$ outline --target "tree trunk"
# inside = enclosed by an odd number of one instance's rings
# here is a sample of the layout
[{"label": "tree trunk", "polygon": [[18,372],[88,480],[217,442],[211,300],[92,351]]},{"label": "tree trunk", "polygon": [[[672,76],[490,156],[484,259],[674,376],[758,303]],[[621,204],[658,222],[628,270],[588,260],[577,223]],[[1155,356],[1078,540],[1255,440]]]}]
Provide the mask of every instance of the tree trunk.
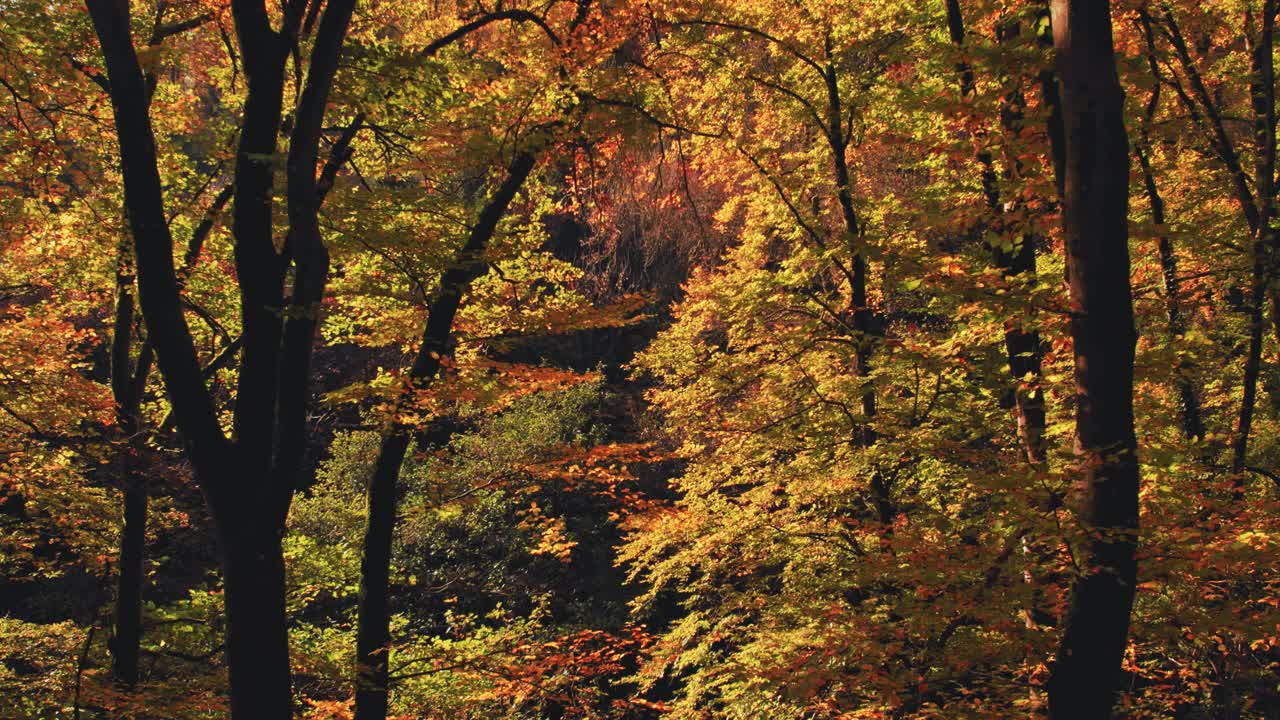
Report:
[{"label": "tree trunk", "polygon": [[[1185,333],[1186,323],[1182,314],[1177,262],[1171,240],[1164,230],[1166,220],[1165,205],[1156,183],[1150,157],[1152,147],[1151,130],[1160,101],[1162,77],[1156,54],[1154,36],[1149,17],[1144,13],[1139,18],[1147,48],[1147,61],[1153,83],[1139,131],[1139,141],[1135,149],[1135,156],[1138,161],[1150,207],[1151,219],[1158,232],[1158,251],[1165,293],[1167,329],[1171,341],[1179,343]],[[1176,383],[1179,393],[1182,431],[1187,440],[1203,440],[1205,433],[1201,407],[1187,363],[1180,359],[1175,362]]]},{"label": "tree trunk", "polygon": [[[872,357],[879,339],[868,297],[869,270],[863,247],[864,226],[854,204],[851,175],[847,160],[848,142],[842,125],[845,111],[835,66],[829,62],[824,71],[827,98],[826,117],[827,142],[832,158],[836,195],[844,225],[846,243],[851,256],[848,280],[850,285],[849,314],[855,342],[855,373],[863,387],[860,400],[861,422],[854,430],[853,444],[857,447],[870,448],[878,441],[878,435],[874,423],[877,412],[876,388],[872,379]],[[882,524],[890,528],[898,512],[892,497],[893,478],[878,467],[873,470],[869,482],[871,501]],[[826,40],[828,58],[833,53],[832,39],[829,35]]]},{"label": "tree trunk", "polygon": [[112,332],[111,355],[111,385],[117,423],[121,431],[116,450],[118,461],[118,476],[123,496],[123,521],[120,544],[114,626],[108,645],[111,654],[113,679],[124,689],[132,691],[139,678],[138,664],[141,633],[148,490],[137,475],[135,459],[143,446],[138,442],[141,398],[154,355],[144,343],[135,367],[131,354],[134,331],[134,304],[131,248],[122,242],[116,280],[116,309]]},{"label": "tree trunk", "polygon": [[[1167,331],[1172,342],[1180,342],[1185,332],[1186,324],[1181,312],[1180,295],[1180,284],[1177,274],[1177,259],[1167,233],[1160,229],[1158,237],[1158,251],[1165,294]],[[1180,358],[1174,364],[1175,382],[1179,392],[1181,425],[1184,437],[1190,440],[1203,440],[1205,432],[1200,404],[1190,372],[1192,368]],[[1146,152],[1140,148],[1135,154],[1139,161],[1150,206],[1153,223],[1157,228],[1163,228],[1165,221],[1163,200],[1159,193]]]},{"label": "tree trunk", "polygon": [[[1247,465],[1248,449],[1261,367],[1265,306],[1270,301],[1277,329],[1280,333],[1280,307],[1275,299],[1274,278],[1276,271],[1275,253],[1277,238],[1272,226],[1274,206],[1274,178],[1276,167],[1276,123],[1274,86],[1273,41],[1277,0],[1264,0],[1260,31],[1251,48],[1251,89],[1255,142],[1259,150],[1254,175],[1257,188],[1256,218],[1251,245],[1252,265],[1249,317],[1249,346],[1244,370],[1242,400],[1232,450],[1233,494],[1237,500],[1244,496],[1243,474]],[[1247,16],[1247,24],[1252,24],[1252,16]]]},{"label": "tree trunk", "polygon": [[[355,716],[357,720],[382,720],[386,718],[389,699],[389,578],[400,468],[409,445],[411,428],[392,423],[386,430],[368,489],[368,514],[361,568],[357,637]],[[498,224],[536,164],[533,151],[521,151],[513,158],[503,182],[482,210],[454,264],[442,274],[437,291],[431,301],[421,343],[398,402],[410,402],[413,394],[436,377],[453,343],[453,323],[467,287],[489,269],[482,255],[496,231]],[[435,438],[436,444],[443,444],[446,438]]]},{"label": "tree trunk", "polygon": [[[1059,90],[1057,71],[1051,64],[1041,68],[1038,78],[1042,104],[1048,111],[1046,122],[1046,132],[1049,143],[1057,196],[1056,201],[1060,204],[1064,196],[1066,143],[1062,103]],[[1053,28],[1054,17],[1049,6],[1051,2],[1040,2],[1037,11],[1038,41],[1042,47],[1050,48],[1054,45]]]},{"label": "tree trunk", "polygon": [[1117,78],[1108,2],[1093,0],[1052,0],[1052,22],[1065,132],[1065,168],[1062,213],[1075,359],[1077,456],[1081,464],[1072,499],[1087,536],[1063,625],[1063,632],[1049,681],[1050,716],[1056,720],[1108,719],[1115,698],[1135,590],[1139,475],[1133,413],[1133,365],[1136,340],[1130,287],[1127,236],[1129,152],[1123,113],[1123,94]]},{"label": "tree trunk", "polygon": [[[1036,468],[1042,468],[1046,461],[1044,442],[1046,419],[1045,401],[1040,385],[1043,351],[1033,315],[1024,322],[1007,320],[1005,335],[1006,356],[1013,384],[1014,412],[1018,435],[1029,463]],[[1036,252],[1034,238],[1026,233],[1009,249],[998,244],[992,247],[993,262],[1006,278],[1036,275]],[[990,151],[981,148],[976,155],[982,168],[981,183],[984,199],[996,234],[1002,237],[1011,231],[1007,225],[994,162]],[[1001,110],[1001,128],[1007,137],[1017,137],[1022,131],[1025,99],[1019,91],[1005,97]],[[946,7],[948,29],[951,41],[959,49],[963,49],[966,31],[959,0],[947,0]],[[963,58],[956,66],[962,99],[972,98],[975,88],[974,71]],[[1018,35],[1017,22],[1010,22],[1000,25],[997,34],[1001,42]],[[983,223],[974,227],[974,237],[982,237],[989,226]],[[1021,162],[1017,167],[1005,168],[1006,177],[1022,173]]]},{"label": "tree trunk", "polygon": [[224,542],[223,568],[227,617],[226,654],[230,678],[231,720],[287,720],[292,717],[291,677],[285,607],[285,577],[283,555],[279,536],[270,536],[265,538],[231,537]]},{"label": "tree trunk", "polygon": [[134,688],[139,678],[138,662],[141,633],[145,548],[148,496],[139,479],[129,474],[124,477],[124,519],[121,537],[114,631],[110,644],[112,656],[112,674],[117,683],[127,688]]},{"label": "tree trunk", "polygon": [[399,474],[410,440],[406,432],[397,432],[383,439],[368,490],[368,514],[361,567],[357,637],[357,658],[355,704],[355,717],[361,720],[381,719],[387,716],[389,692],[389,580]]}]

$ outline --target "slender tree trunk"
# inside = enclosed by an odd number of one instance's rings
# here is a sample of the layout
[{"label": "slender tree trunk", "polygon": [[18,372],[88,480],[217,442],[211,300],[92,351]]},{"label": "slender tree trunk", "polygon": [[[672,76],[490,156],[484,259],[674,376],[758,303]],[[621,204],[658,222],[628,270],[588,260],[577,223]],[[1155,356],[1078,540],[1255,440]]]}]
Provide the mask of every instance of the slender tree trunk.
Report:
[{"label": "slender tree trunk", "polygon": [[[1042,67],[1038,77],[1042,104],[1048,111],[1046,122],[1046,131],[1049,143],[1057,197],[1056,202],[1061,203],[1065,193],[1066,169],[1066,146],[1063,110],[1057,72],[1053,65]],[[1037,23],[1040,28],[1037,39],[1042,47],[1049,48],[1054,47],[1053,26],[1054,19],[1050,7],[1051,0],[1042,0],[1038,5]]]},{"label": "slender tree trunk", "polygon": [[368,514],[361,567],[357,635],[357,658],[355,704],[356,717],[360,720],[379,720],[387,716],[389,696],[389,673],[388,652],[390,641],[389,579],[395,522],[399,474],[411,437],[405,432],[396,432],[383,439],[368,490]]},{"label": "slender tree trunk", "polygon": [[[1152,91],[1148,99],[1135,150],[1150,208],[1151,218],[1158,234],[1158,251],[1165,293],[1166,325],[1170,340],[1176,344],[1182,340],[1186,327],[1181,308],[1181,293],[1176,256],[1170,238],[1164,230],[1166,222],[1165,205],[1156,182],[1149,155],[1152,146],[1150,130],[1159,106],[1162,80],[1162,76],[1156,56],[1153,31],[1148,17],[1144,14],[1139,19],[1147,47],[1147,60],[1153,82]],[[1181,424],[1184,437],[1190,440],[1203,440],[1205,433],[1200,402],[1191,377],[1189,364],[1179,359],[1174,368],[1180,403]]]},{"label": "slender tree trunk", "polygon": [[[138,475],[135,461],[145,449],[139,434],[143,428],[141,405],[154,360],[154,346],[149,340],[142,343],[136,362],[131,361],[130,352],[133,336],[133,280],[129,272],[120,272],[117,278],[117,310],[113,330],[112,353],[112,387],[117,421],[125,436],[119,450],[119,475],[123,496],[123,522],[121,534],[114,630],[109,646],[112,654],[112,672],[116,682],[126,688],[132,688],[138,680],[139,647],[142,633],[142,611],[145,577],[145,544],[149,495],[144,478]],[[215,198],[191,236],[178,277],[180,286],[185,284],[215,223],[216,218],[231,197],[232,187],[227,185]],[[121,247],[122,261],[132,255],[132,247]]]},{"label": "slender tree trunk", "polygon": [[141,631],[142,591],[147,500],[145,490],[134,475],[134,435],[137,429],[136,416],[131,400],[133,371],[130,350],[133,333],[133,309],[132,276],[125,268],[131,264],[127,259],[131,252],[129,248],[121,247],[121,269],[117,275],[117,303],[112,342],[111,380],[116,419],[123,435],[116,450],[118,458],[117,470],[123,496],[123,521],[120,544],[113,630],[108,646],[112,657],[112,675],[116,682],[125,689],[132,689],[138,681],[138,662]]},{"label": "slender tree trunk", "polygon": [[1258,151],[1255,170],[1256,200],[1256,217],[1251,245],[1252,264],[1249,315],[1249,341],[1244,370],[1242,397],[1232,449],[1232,469],[1235,497],[1243,496],[1243,474],[1247,466],[1248,447],[1256,403],[1257,389],[1261,368],[1266,305],[1270,302],[1277,327],[1280,332],[1280,309],[1275,298],[1276,249],[1277,238],[1272,226],[1274,206],[1274,180],[1276,168],[1276,125],[1273,48],[1274,26],[1278,5],[1276,0],[1264,0],[1260,28],[1251,48],[1251,91],[1255,141]]},{"label": "slender tree trunk", "polygon": [[133,689],[139,678],[139,651],[141,636],[146,531],[148,498],[143,479],[137,475],[136,458],[142,447],[137,438],[140,425],[139,413],[142,393],[152,360],[151,350],[146,345],[138,355],[136,370],[131,354],[134,331],[134,309],[132,248],[122,242],[116,281],[117,298],[111,349],[111,385],[117,423],[122,435],[117,448],[117,471],[123,497],[123,511],[113,629],[108,645],[112,658],[111,672],[116,683],[127,690]]},{"label": "slender tree trunk", "polygon": [[246,530],[224,538],[223,568],[227,618],[226,651],[230,680],[231,716],[235,720],[287,720],[293,716],[291,688],[291,677],[285,605],[285,572],[280,537],[274,534],[266,536]]},{"label": "slender tree trunk", "polygon": [[[833,179],[836,187],[836,198],[841,210],[846,242],[851,257],[849,274],[850,296],[848,311],[853,329],[855,372],[863,386],[860,400],[861,424],[855,431],[853,442],[858,447],[869,448],[877,442],[878,436],[874,423],[877,412],[876,389],[871,377],[873,356],[878,335],[868,297],[869,269],[863,246],[864,227],[855,205],[852,190],[852,178],[847,159],[848,143],[844,127],[845,109],[835,65],[829,61],[823,72],[827,97],[826,116],[827,143],[832,156]],[[892,497],[892,477],[881,468],[875,468],[869,481],[873,503],[880,523],[890,527],[898,511]],[[829,33],[826,39],[826,54],[829,59],[833,54],[833,41]]]},{"label": "slender tree trunk", "polygon": [[1109,3],[1092,0],[1052,0],[1052,22],[1065,132],[1065,170],[1062,214],[1075,356],[1077,454],[1080,474],[1073,489],[1073,502],[1087,535],[1063,624],[1060,646],[1052,664],[1049,685],[1050,716],[1056,720],[1108,719],[1115,699],[1135,591],[1139,472],[1133,412],[1133,365],[1136,340],[1130,287],[1127,229],[1129,152],[1112,40]]},{"label": "slender tree trunk", "polygon": [[1256,406],[1257,387],[1260,375],[1264,324],[1262,295],[1266,287],[1263,254],[1258,246],[1262,243],[1255,243],[1253,269],[1248,316],[1248,344],[1243,373],[1241,404],[1232,443],[1232,455],[1231,472],[1238,477],[1233,480],[1236,496],[1240,495],[1243,491],[1241,474],[1245,471],[1253,418]]},{"label": "slender tree trunk", "polygon": [[[390,593],[389,583],[400,469],[411,439],[412,428],[393,423],[386,429],[368,488],[368,514],[362,559],[358,612],[355,705],[355,720],[382,720],[386,718],[389,701]],[[408,374],[408,381],[397,402],[410,403],[414,394],[435,379],[440,370],[443,358],[450,354],[453,341],[453,323],[464,293],[489,268],[482,256],[506,211],[535,166],[536,158],[532,151],[521,151],[513,158],[504,181],[482,210],[454,265],[444,272],[431,302],[419,349]],[[443,437],[435,440],[442,445]]]},{"label": "slender tree trunk", "polygon": [[[1018,435],[1028,461],[1034,467],[1042,467],[1046,460],[1044,445],[1046,421],[1045,403],[1040,384],[1043,350],[1033,317],[1024,322],[1008,320],[1004,337],[1011,378],[1014,383],[1014,412]],[[1033,237],[1024,233],[1011,249],[998,245],[992,248],[994,263],[1007,279],[1035,275],[1036,269],[1036,251]],[[982,171],[982,186],[984,198],[998,235],[1004,236],[1012,230],[1006,226],[994,161],[989,151],[982,149],[977,155]],[[1007,137],[1017,137],[1022,127],[1024,99],[1016,95],[1005,98],[1001,114],[1001,126]],[[947,22],[951,41],[958,48],[964,48],[965,29],[959,0],[946,0]],[[973,69],[963,60],[956,65],[962,98],[972,98],[975,89]],[[1002,28],[999,34],[1001,40],[1018,34],[1015,26]],[[979,226],[975,235],[984,235],[985,227]],[[1009,168],[1006,173],[1012,174],[1021,168]]]},{"label": "slender tree trunk", "polygon": [[[1180,304],[1180,284],[1178,276],[1177,261],[1170,237],[1162,229],[1166,221],[1163,200],[1159,193],[1149,159],[1142,148],[1135,148],[1135,155],[1138,160],[1150,206],[1153,224],[1158,228],[1157,246],[1165,294],[1166,328],[1171,342],[1180,342],[1185,333],[1186,327]],[[1203,440],[1205,433],[1200,403],[1190,374],[1191,368],[1186,362],[1179,360],[1174,363],[1175,383],[1178,390],[1181,422],[1184,437],[1190,440]]]},{"label": "slender tree trunk", "polygon": [[112,656],[112,673],[115,681],[126,688],[134,688],[139,678],[139,650],[141,637],[145,549],[148,496],[139,479],[131,471],[124,477],[123,522],[120,548],[114,630],[110,645]]}]

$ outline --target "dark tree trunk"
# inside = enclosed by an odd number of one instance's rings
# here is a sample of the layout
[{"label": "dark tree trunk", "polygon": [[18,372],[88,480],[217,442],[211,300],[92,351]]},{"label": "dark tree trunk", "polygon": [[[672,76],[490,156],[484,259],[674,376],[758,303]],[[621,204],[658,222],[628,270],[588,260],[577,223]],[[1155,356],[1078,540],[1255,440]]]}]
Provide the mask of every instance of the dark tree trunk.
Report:
[{"label": "dark tree trunk", "polygon": [[[844,125],[845,109],[835,65],[829,61],[823,72],[827,97],[825,126],[827,143],[832,156],[833,179],[836,187],[836,198],[840,207],[847,246],[851,257],[848,277],[850,296],[847,312],[850,319],[855,351],[855,373],[863,387],[860,400],[860,425],[854,429],[853,445],[867,449],[877,443],[878,435],[874,422],[877,411],[876,389],[871,377],[873,356],[879,336],[868,297],[869,269],[864,250],[863,223],[857,212],[852,191],[852,176],[848,163],[848,135]],[[881,523],[890,528],[898,512],[892,497],[893,477],[876,467],[869,480],[871,502]],[[832,38],[828,35],[826,42],[827,58],[833,55]]]},{"label": "dark tree trunk", "polygon": [[[1161,230],[1156,241],[1165,293],[1166,327],[1171,339],[1177,341],[1184,335],[1186,327],[1180,304],[1180,284],[1177,272],[1177,260],[1170,238]],[[1183,434],[1188,439],[1203,439],[1204,429],[1199,400],[1189,374],[1190,367],[1178,360],[1174,368],[1179,393]],[[1138,160],[1150,206],[1153,224],[1159,229],[1166,223],[1164,205],[1146,151],[1138,147],[1134,154]]]},{"label": "dark tree trunk", "polygon": [[1123,113],[1123,93],[1118,82],[1112,41],[1109,3],[1092,0],[1052,0],[1052,22],[1065,132],[1063,224],[1075,359],[1077,455],[1080,465],[1072,499],[1086,535],[1057,654],[1052,664],[1049,685],[1050,716],[1056,720],[1108,719],[1115,699],[1135,591],[1139,474],[1133,412],[1133,365],[1136,340],[1130,287],[1127,230],[1129,152]]},{"label": "dark tree trunk", "polygon": [[[1056,68],[1047,66],[1042,68],[1039,74],[1039,81],[1042,103],[1048,111],[1046,122],[1046,131],[1049,143],[1057,196],[1056,201],[1060,203],[1064,195],[1066,152],[1066,142],[1062,103]],[[1054,41],[1052,24],[1054,20],[1050,7],[1050,2],[1040,2],[1037,6],[1037,21],[1039,28],[1038,39],[1042,47],[1053,48]]]},{"label": "dark tree trunk", "polygon": [[283,556],[279,536],[273,534],[264,538],[260,537],[224,537],[223,566],[227,618],[226,651],[230,679],[231,717],[237,720],[286,720],[292,717],[291,677],[285,606],[285,577]]},{"label": "dark tree trunk", "polygon": [[[306,0],[284,0],[278,27],[262,0],[231,0],[248,89],[236,168],[233,227],[237,276],[241,294],[244,350],[235,407],[234,442],[226,437],[184,316],[180,277],[174,267],[173,240],[166,213],[155,140],[147,105],[155,78],[143,74],[133,42],[128,4],[107,0],[88,0],[87,4],[105,62],[121,162],[127,216],[137,258],[139,302],[179,430],[220,535],[228,621],[226,655],[230,671],[231,716],[235,720],[283,720],[293,715],[285,609],[285,578],[280,541],[302,454],[308,392],[311,331],[283,333],[280,312],[286,270],[294,262],[301,276],[293,302],[311,307],[322,297],[327,267],[315,220],[319,194],[333,181],[327,165],[320,184],[315,177],[318,142],[328,95],[355,0],[330,0],[325,4],[310,52],[305,84],[294,113],[295,127],[291,143],[288,193],[290,230],[296,226],[301,241],[280,254],[272,241],[273,170],[262,158],[275,155],[283,98],[283,62],[299,39]],[[282,377],[288,392],[277,402]],[[276,455],[277,437],[286,439]],[[348,150],[341,145],[335,151],[339,157]]]},{"label": "dark tree trunk", "polygon": [[[1139,141],[1135,147],[1135,156],[1138,161],[1150,207],[1151,219],[1158,232],[1158,251],[1165,293],[1167,328],[1170,340],[1180,342],[1186,330],[1186,324],[1182,314],[1177,262],[1171,239],[1163,229],[1166,222],[1165,204],[1157,186],[1150,160],[1151,146],[1151,128],[1158,110],[1163,79],[1156,53],[1154,35],[1149,16],[1143,13],[1139,21],[1147,47],[1147,62],[1153,83],[1139,131]],[[1199,398],[1191,377],[1191,366],[1179,359],[1175,364],[1175,382],[1179,392],[1181,423],[1184,437],[1190,440],[1203,440],[1205,432]]]},{"label": "dark tree trunk", "polygon": [[[123,522],[121,534],[114,630],[109,646],[112,656],[112,673],[117,683],[129,690],[138,682],[139,649],[142,632],[142,609],[145,579],[145,545],[149,493],[144,478],[137,473],[137,458],[146,450],[140,436],[144,426],[140,409],[154,360],[154,346],[149,340],[142,343],[136,363],[129,358],[133,335],[133,306],[132,278],[128,272],[120,272],[117,278],[117,312],[113,328],[112,363],[112,387],[117,419],[124,436],[119,451],[119,474],[123,497]],[[218,216],[230,197],[232,190],[229,186],[218,193],[190,239],[179,274],[179,283],[184,285]],[[122,262],[132,255],[132,249],[124,246],[121,250]]]},{"label": "dark tree trunk", "polygon": [[828,64],[824,74],[827,92],[827,141],[832,154],[834,179],[851,259],[850,288],[850,314],[855,335],[855,373],[867,384],[860,399],[863,423],[859,433],[858,445],[869,448],[878,438],[872,421],[878,410],[874,386],[869,382],[872,369],[871,358],[874,351],[876,332],[867,293],[868,269],[862,245],[863,228],[854,204],[851,185],[851,176],[846,155],[848,147],[843,125],[844,110],[835,67]]},{"label": "dark tree trunk", "polygon": [[[1181,340],[1186,330],[1185,320],[1182,315],[1180,299],[1180,282],[1178,276],[1177,260],[1170,237],[1160,229],[1157,244],[1165,295],[1166,326],[1170,339],[1176,342]],[[1175,383],[1178,390],[1181,424],[1184,437],[1190,440],[1203,440],[1205,433],[1199,397],[1195,390],[1190,364],[1180,359],[1174,363]],[[1156,185],[1149,159],[1143,149],[1138,149],[1135,153],[1140,165],[1151,210],[1152,219],[1157,228],[1162,228],[1165,223],[1163,200]]]},{"label": "dark tree trunk", "polygon": [[[1013,382],[1014,412],[1018,435],[1029,464],[1040,469],[1046,461],[1044,443],[1046,420],[1045,402],[1040,383],[1043,350],[1033,317],[1024,321],[1008,320],[1004,337],[1011,378]],[[1036,250],[1034,236],[1024,233],[1009,249],[1000,244],[992,247],[993,262],[1006,278],[1034,277],[1036,270]],[[1017,230],[1006,226],[994,161],[990,152],[984,149],[976,154],[982,169],[981,185],[994,232],[1002,238]],[[1014,138],[1021,133],[1025,98],[1018,92],[1005,98],[1001,113],[1001,127],[1007,137]],[[959,0],[946,0],[948,30],[952,43],[962,50],[964,46],[965,28]],[[971,98],[974,92],[974,72],[966,61],[956,63],[962,97]],[[1018,36],[1016,23],[1005,23],[999,29],[999,40]],[[1006,175],[1014,175],[1023,171],[1020,166],[1006,169]],[[979,224],[973,235],[982,237],[987,227]]]},{"label": "dark tree trunk", "polygon": [[389,578],[395,521],[399,474],[410,440],[408,432],[397,432],[383,438],[368,490],[368,513],[361,567],[358,614],[355,713],[358,720],[379,720],[387,716],[389,695],[389,674],[388,651],[390,640]]},{"label": "dark tree trunk", "polygon": [[1269,297],[1278,331],[1280,331],[1280,307],[1277,303],[1273,283],[1276,272],[1276,234],[1272,226],[1274,203],[1274,179],[1276,167],[1276,122],[1274,86],[1273,41],[1277,1],[1265,0],[1262,11],[1261,27],[1251,46],[1251,91],[1255,140],[1258,152],[1255,170],[1256,202],[1254,213],[1256,217],[1251,245],[1252,265],[1249,317],[1249,341],[1244,370],[1242,399],[1232,449],[1232,471],[1234,475],[1234,494],[1238,500],[1243,494],[1243,474],[1247,466],[1248,450],[1262,360],[1265,308]]},{"label": "dark tree trunk", "polygon": [[1248,342],[1242,381],[1241,403],[1231,447],[1232,453],[1231,471],[1237,477],[1233,480],[1234,494],[1239,498],[1243,492],[1243,474],[1247,464],[1248,448],[1256,405],[1257,388],[1260,376],[1264,326],[1263,295],[1266,291],[1264,256],[1260,248],[1261,243],[1254,242],[1254,256],[1250,300],[1248,311]]},{"label": "dark tree trunk", "polygon": [[112,656],[112,673],[115,681],[127,688],[134,688],[139,678],[138,660],[141,636],[146,528],[148,497],[138,478],[126,476],[123,505],[124,515],[120,548],[114,630],[110,645]]},{"label": "dark tree trunk", "polygon": [[[355,704],[356,720],[385,720],[389,701],[389,580],[400,469],[409,445],[413,428],[395,424],[386,429],[368,489],[368,514],[362,559],[358,614]],[[504,181],[481,212],[453,266],[444,272],[430,305],[421,343],[398,403],[410,402],[415,392],[429,384],[439,374],[442,359],[450,353],[453,342],[453,322],[466,289],[489,268],[482,256],[507,210],[534,167],[536,159],[531,151],[522,151],[513,159]],[[435,438],[436,444],[442,444],[447,438]]]},{"label": "dark tree trunk", "polygon": [[112,332],[111,361],[111,385],[117,423],[121,433],[116,450],[118,475],[123,497],[123,509],[113,633],[108,644],[112,661],[111,670],[114,681],[126,690],[133,689],[139,678],[139,651],[142,628],[142,607],[148,496],[143,480],[137,473],[136,460],[143,447],[139,440],[141,398],[154,356],[149,345],[144,344],[135,364],[131,354],[134,332],[134,308],[132,248],[122,244],[116,280],[116,309]]}]

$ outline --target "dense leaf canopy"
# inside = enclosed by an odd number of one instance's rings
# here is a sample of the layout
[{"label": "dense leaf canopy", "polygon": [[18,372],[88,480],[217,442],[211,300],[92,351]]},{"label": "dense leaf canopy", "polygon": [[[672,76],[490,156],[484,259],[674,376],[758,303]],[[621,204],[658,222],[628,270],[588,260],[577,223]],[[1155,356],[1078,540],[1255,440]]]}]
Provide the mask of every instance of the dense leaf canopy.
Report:
[{"label": "dense leaf canopy", "polygon": [[1128,718],[1276,718],[1280,712],[1280,256],[1274,27],[1277,1],[1009,0],[439,0],[12,0],[0,14],[0,718],[617,719],[1083,718],[1082,712]]}]

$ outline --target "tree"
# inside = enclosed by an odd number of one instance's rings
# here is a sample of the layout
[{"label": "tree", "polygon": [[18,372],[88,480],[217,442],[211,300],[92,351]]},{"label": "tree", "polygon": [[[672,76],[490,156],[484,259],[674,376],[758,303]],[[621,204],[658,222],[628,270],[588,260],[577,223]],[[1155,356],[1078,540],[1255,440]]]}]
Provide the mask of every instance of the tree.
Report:
[{"label": "tree", "polygon": [[[1028,318],[1011,318],[1004,334],[1008,364],[1014,385],[1014,414],[1028,461],[1033,467],[1043,468],[1046,461],[1044,442],[1046,419],[1043,392],[1039,386],[1043,356],[1043,348],[1033,315]],[[980,148],[976,153],[980,165],[983,194],[991,218],[973,230],[976,237],[991,232],[995,238],[991,248],[994,263],[1008,279],[1024,281],[1035,276],[1037,251],[1035,236],[1005,217],[997,173],[991,152]],[[1004,98],[1000,110],[1002,138],[1017,138],[1022,129],[1026,103],[1021,91],[1014,91]],[[950,38],[960,52],[964,52],[965,30],[964,20],[958,0],[946,0],[947,24]],[[974,70],[963,58],[956,65],[962,99],[971,100],[975,90]],[[1002,38],[1018,36],[1020,26],[1016,19],[1001,19],[998,31]],[[1006,177],[1022,173],[1024,163],[1016,162],[1006,170]],[[1025,210],[1012,202],[1010,209],[1014,215]],[[975,145],[982,140],[975,137]]]},{"label": "tree", "polygon": [[1109,3],[1054,0],[1052,6],[1055,55],[1062,99],[1065,144],[1063,226],[1076,378],[1076,450],[1079,466],[1074,499],[1086,537],[1049,682],[1050,715],[1056,718],[1110,717],[1136,589],[1139,471],[1133,409],[1133,372],[1136,337],[1129,280],[1128,231],[1129,149],[1124,122],[1124,97],[1117,76]]},{"label": "tree", "polygon": [[[273,177],[284,94],[284,66],[300,38],[311,33],[315,10],[304,27],[305,2],[289,2],[284,8],[280,30],[274,29],[265,3],[239,2],[232,4],[248,87],[235,170],[233,223],[244,335],[242,363],[231,439],[224,435],[212,397],[207,390],[183,312],[148,102],[148,82],[134,45],[129,7],[106,1],[88,3],[105,62],[123,173],[125,205],[135,249],[141,308],[187,452],[218,527],[226,586],[228,660],[233,718],[280,718],[292,715],[281,537],[303,450],[312,342],[328,266],[317,220],[316,168],[322,123],[354,1],[330,2],[319,16],[305,81],[292,117],[288,159],[288,234],[280,251],[273,242]],[[292,293],[285,299],[286,271],[293,269]]]},{"label": "tree", "polygon": [[[1151,73],[1152,87],[1139,127],[1139,141],[1134,144],[1134,153],[1139,165],[1148,200],[1152,223],[1157,228],[1164,228],[1167,223],[1165,202],[1160,193],[1152,166],[1152,127],[1160,102],[1163,79],[1156,53],[1151,18],[1142,12],[1139,19],[1147,50],[1147,63]],[[1185,340],[1187,325],[1184,315],[1182,292],[1177,259],[1172,242],[1166,231],[1161,233],[1157,241],[1166,302],[1167,330],[1173,341]],[[1190,440],[1202,441],[1206,432],[1200,400],[1189,368],[1179,362],[1177,383],[1180,398],[1183,434]]]},{"label": "tree", "polygon": [[[389,580],[393,532],[395,527],[397,482],[414,427],[393,421],[384,434],[368,487],[368,515],[361,568],[361,586],[357,633],[356,716],[362,720],[380,720],[386,717],[389,689],[389,645],[390,639]],[[472,281],[483,274],[487,268],[481,256],[497,228],[497,224],[534,167],[535,155],[521,149],[513,160],[504,180],[483,209],[454,265],[443,273],[428,308],[428,320],[398,403],[408,402],[434,379],[451,353],[453,323],[464,293]],[[431,443],[440,444],[440,437]]]},{"label": "tree", "polygon": [[[113,633],[110,643],[113,675],[126,688],[135,687],[139,676],[139,647],[141,641],[148,498],[146,481],[134,466],[144,450],[142,404],[154,361],[154,345],[144,340],[134,359],[132,347],[135,331],[135,278],[132,247],[121,242],[116,279],[116,304],[111,336],[110,384],[116,407],[116,422],[121,432],[118,466],[123,498],[123,524],[121,532]],[[178,276],[179,286],[185,284],[219,213],[230,198],[232,187],[227,187],[217,193],[203,219],[192,232]],[[207,22],[213,16],[206,14],[175,23],[165,23],[166,4],[158,4],[147,48],[152,52],[158,51],[165,39]],[[158,80],[153,69],[143,69],[148,110],[153,98]],[[110,84],[103,80],[98,86],[109,94]]]},{"label": "tree", "polygon": [[[415,355],[382,429],[382,440],[368,485],[368,518],[364,535],[357,628],[355,715],[359,720],[382,720],[387,714],[390,679],[390,574],[400,472],[415,431],[419,431],[415,424],[401,419],[416,398],[433,384],[454,353],[454,323],[463,299],[473,283],[487,273],[490,265],[485,256],[509,207],[528,180],[540,156],[552,145],[555,130],[567,119],[554,118],[534,125],[520,137],[502,179],[471,225],[466,240],[444,268],[426,301],[427,315]],[[497,13],[480,17],[424,47],[423,55],[429,56],[490,23],[506,19],[535,21],[557,51],[564,42],[578,41],[576,34],[588,20],[593,4],[587,0],[577,1],[560,35],[551,29],[545,17],[518,15],[510,17]],[[440,447],[448,443],[449,431],[430,426],[426,433],[427,445]],[[566,86],[570,68],[563,61],[555,67],[556,86]]]}]

